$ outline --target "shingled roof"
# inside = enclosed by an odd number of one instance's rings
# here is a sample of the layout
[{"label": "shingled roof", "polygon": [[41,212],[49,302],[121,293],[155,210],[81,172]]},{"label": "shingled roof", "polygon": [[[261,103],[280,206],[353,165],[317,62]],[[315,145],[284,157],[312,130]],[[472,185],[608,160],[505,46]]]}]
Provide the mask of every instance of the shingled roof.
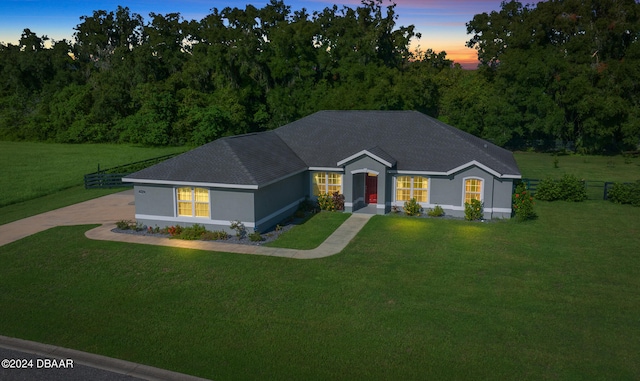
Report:
[{"label": "shingled roof", "polygon": [[125,177],[143,182],[170,183],[196,183],[238,185],[254,188],[266,185],[283,177],[314,167],[338,168],[340,162],[363,151],[379,158],[399,171],[415,171],[439,174],[447,174],[469,165],[479,165],[501,177],[519,178],[520,172],[511,152],[419,112],[413,111],[320,111],[272,131],[222,138],[159,164]]},{"label": "shingled roof", "polygon": [[257,188],[263,186],[294,173],[306,170],[308,166],[272,131],[221,138],[158,164],[129,175],[124,178],[148,183],[171,184],[189,184],[198,183],[212,186]]}]

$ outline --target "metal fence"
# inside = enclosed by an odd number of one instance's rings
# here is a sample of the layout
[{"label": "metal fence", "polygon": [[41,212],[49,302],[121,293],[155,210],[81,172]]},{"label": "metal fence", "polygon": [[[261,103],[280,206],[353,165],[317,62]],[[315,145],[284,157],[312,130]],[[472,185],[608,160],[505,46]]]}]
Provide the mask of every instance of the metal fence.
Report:
[{"label": "metal fence", "polygon": [[[608,193],[612,186],[613,186],[614,182],[594,181],[582,180],[587,194],[588,199],[593,200],[608,200]],[[539,179],[535,179],[523,178],[521,181],[526,184],[529,191],[534,195],[541,180]]]},{"label": "metal fence", "polygon": [[134,186],[132,183],[121,182],[123,177],[130,174],[173,157],[181,153],[176,153],[127,164],[111,168],[101,170],[98,164],[98,171],[84,175],[84,181],[85,189],[109,188],[128,187]]},{"label": "metal fence", "polygon": [[134,186],[132,183],[125,183],[121,181],[123,177],[130,173],[103,173],[97,172],[93,173],[84,175],[84,181],[85,189],[111,188],[128,187]]}]

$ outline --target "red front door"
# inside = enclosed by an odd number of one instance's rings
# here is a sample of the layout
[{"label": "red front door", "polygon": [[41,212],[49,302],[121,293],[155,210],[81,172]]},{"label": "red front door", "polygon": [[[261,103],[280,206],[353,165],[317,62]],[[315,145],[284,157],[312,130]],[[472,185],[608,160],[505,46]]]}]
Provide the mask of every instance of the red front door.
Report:
[{"label": "red front door", "polygon": [[366,203],[369,204],[376,204],[377,202],[377,176],[371,176],[367,175],[366,178],[365,191],[365,195]]}]

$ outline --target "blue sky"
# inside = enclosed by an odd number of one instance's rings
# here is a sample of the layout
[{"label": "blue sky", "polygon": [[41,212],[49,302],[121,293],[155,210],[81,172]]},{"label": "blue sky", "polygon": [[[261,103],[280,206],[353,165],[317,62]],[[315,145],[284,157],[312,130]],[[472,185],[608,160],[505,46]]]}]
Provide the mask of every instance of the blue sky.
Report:
[{"label": "blue sky", "polygon": [[[79,17],[92,14],[94,10],[115,11],[118,5],[127,6],[133,12],[140,14],[148,21],[150,12],[165,14],[178,11],[185,19],[199,20],[209,13],[212,8],[238,7],[243,9],[248,3],[260,8],[267,4],[268,0],[257,1],[247,0],[156,0],[107,0],[85,1],[61,0],[56,1],[34,0],[0,0],[0,42],[16,44],[23,29],[28,28],[38,35],[46,35],[53,40],[71,39],[74,32],[73,28],[80,23]],[[473,66],[476,59],[475,51],[465,47],[465,42],[470,38],[466,33],[465,23],[471,20],[475,14],[500,9],[501,0],[453,0],[445,1],[423,0],[395,0],[397,13],[399,17],[397,24],[406,26],[412,24],[416,26],[416,31],[422,34],[422,38],[413,42],[414,47],[419,45],[422,50],[430,48],[438,52],[443,50],[447,52],[448,57],[467,66]],[[310,13],[315,10],[319,11],[334,4],[340,6],[344,5],[354,8],[361,4],[360,0],[325,1],[321,0],[290,0],[284,2],[294,10],[306,8]],[[385,6],[391,3],[385,1]]]}]

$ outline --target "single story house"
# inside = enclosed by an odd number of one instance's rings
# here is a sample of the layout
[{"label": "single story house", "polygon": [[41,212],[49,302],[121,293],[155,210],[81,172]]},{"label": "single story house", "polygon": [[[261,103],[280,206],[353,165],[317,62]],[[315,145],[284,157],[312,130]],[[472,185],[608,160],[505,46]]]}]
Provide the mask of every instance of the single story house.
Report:
[{"label": "single story house", "polygon": [[247,228],[262,231],[274,226],[293,213],[304,198],[337,191],[345,196],[345,212],[361,211],[379,214],[389,213],[394,206],[401,210],[405,202],[413,197],[426,209],[440,205],[448,215],[464,217],[464,204],[473,198],[484,202],[484,217],[489,218],[511,218],[513,181],[522,177],[511,152],[417,111],[321,111],[274,130],[221,138],[185,153],[127,176],[122,180],[134,183],[136,220],[149,226],[161,226],[200,224],[211,230],[229,230],[230,221],[241,221]]}]

